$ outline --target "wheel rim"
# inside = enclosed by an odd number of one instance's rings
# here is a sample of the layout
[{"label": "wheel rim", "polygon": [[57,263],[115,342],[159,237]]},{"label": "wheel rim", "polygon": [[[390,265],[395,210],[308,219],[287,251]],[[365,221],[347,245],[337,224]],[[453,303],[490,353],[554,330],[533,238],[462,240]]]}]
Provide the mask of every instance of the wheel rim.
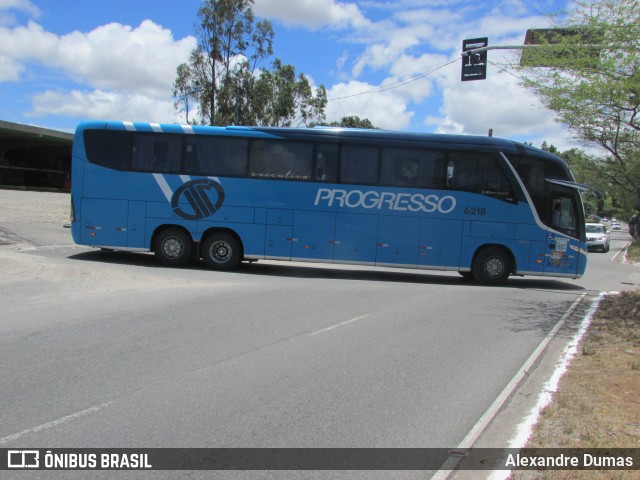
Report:
[{"label": "wheel rim", "polygon": [[229,243],[222,241],[217,241],[212,244],[209,250],[209,256],[214,263],[222,264],[227,263],[231,258],[233,253],[231,245]]},{"label": "wheel rim", "polygon": [[489,257],[485,263],[484,270],[486,274],[492,278],[500,277],[504,271],[504,264],[502,260],[498,257]]},{"label": "wheel rim", "polygon": [[183,254],[184,250],[184,246],[183,242],[179,239],[175,237],[168,237],[162,244],[162,251],[164,256],[168,258],[175,259],[179,258]]}]

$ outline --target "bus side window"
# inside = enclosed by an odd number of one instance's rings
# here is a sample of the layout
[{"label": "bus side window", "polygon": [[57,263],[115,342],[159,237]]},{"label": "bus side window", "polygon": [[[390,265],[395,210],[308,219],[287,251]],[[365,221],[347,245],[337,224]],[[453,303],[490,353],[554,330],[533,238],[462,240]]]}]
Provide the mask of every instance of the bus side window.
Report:
[{"label": "bus side window", "polygon": [[436,150],[427,150],[426,155],[424,171],[425,181],[425,185],[427,188],[442,189],[446,188],[447,184],[447,164],[444,152]]},{"label": "bus side window", "polygon": [[364,184],[368,184],[373,185],[378,183],[378,148],[374,147],[355,145],[343,145],[341,163],[341,183]]},{"label": "bus side window", "polygon": [[386,185],[404,187],[420,187],[424,186],[424,175],[425,159],[424,153],[418,150],[398,148],[387,148],[382,151],[381,185]]},{"label": "bus side window", "polygon": [[571,198],[563,196],[554,196],[550,204],[547,225],[575,236],[576,226],[576,209],[575,204]]},{"label": "bus side window", "polygon": [[217,175],[240,176],[246,175],[248,141],[244,139],[240,139],[212,136],[197,136],[199,137],[189,138],[187,143],[185,155],[185,168],[187,173],[203,175]]},{"label": "bus side window", "polygon": [[447,184],[450,188],[481,194],[502,200],[515,201],[515,195],[506,175],[495,157],[491,154],[470,152],[456,152],[449,154],[449,161],[447,169]]},{"label": "bus side window", "polygon": [[181,169],[182,145],[182,136],[169,134],[138,133],[134,138],[132,165],[133,171],[142,171],[160,173],[178,173]]},{"label": "bus side window", "polygon": [[447,186],[453,189],[472,192],[478,191],[477,163],[471,154],[464,152],[455,152],[449,154],[449,160],[447,168]]},{"label": "bus side window", "polygon": [[337,183],[338,156],[338,144],[318,144],[316,148],[314,168],[314,180],[320,182]]},{"label": "bus side window", "polygon": [[250,146],[250,177],[259,178],[288,180],[307,181],[311,179],[312,169],[312,144],[308,143],[272,140],[253,140]]},{"label": "bus side window", "polygon": [[197,136],[192,138],[188,138],[185,143],[185,150],[183,154],[184,171],[189,174],[193,175],[200,174],[204,174],[205,170],[204,165],[201,164],[201,158],[198,152],[198,146],[196,142]]},{"label": "bus side window", "polygon": [[131,169],[132,143],[134,133],[128,131],[90,130],[84,131],[84,139],[86,148],[87,158],[90,163],[96,164],[111,169],[123,171],[127,171]]}]

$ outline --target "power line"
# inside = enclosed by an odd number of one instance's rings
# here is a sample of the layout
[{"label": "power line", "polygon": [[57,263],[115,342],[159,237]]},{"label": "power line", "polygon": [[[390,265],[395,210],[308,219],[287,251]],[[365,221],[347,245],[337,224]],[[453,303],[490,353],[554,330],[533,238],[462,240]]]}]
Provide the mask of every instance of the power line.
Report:
[{"label": "power line", "polygon": [[505,73],[506,73],[522,81],[525,79],[501,66],[500,65],[490,61],[488,61],[488,63],[494,66]]},{"label": "power line", "polygon": [[384,86],[361,92],[340,97],[328,99],[328,101],[334,101],[364,95],[386,91],[398,88],[401,86],[414,82],[422,78],[432,74],[441,69],[453,63],[454,63],[461,59],[458,57],[431,70],[417,74],[413,76]]}]

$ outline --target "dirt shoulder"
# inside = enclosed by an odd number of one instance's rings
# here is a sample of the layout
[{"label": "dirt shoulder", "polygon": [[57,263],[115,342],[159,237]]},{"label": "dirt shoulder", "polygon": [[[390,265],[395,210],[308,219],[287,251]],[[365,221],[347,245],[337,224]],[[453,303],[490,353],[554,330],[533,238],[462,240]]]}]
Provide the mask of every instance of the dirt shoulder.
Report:
[{"label": "dirt shoulder", "polygon": [[[568,370],[562,378],[551,402],[542,412],[527,447],[554,448],[640,448],[640,290],[611,295],[603,298],[588,330],[581,342]],[[640,479],[640,471],[573,471],[560,471],[513,472],[512,479]],[[630,251],[630,260],[638,262],[640,258],[633,258],[634,253]]]}]

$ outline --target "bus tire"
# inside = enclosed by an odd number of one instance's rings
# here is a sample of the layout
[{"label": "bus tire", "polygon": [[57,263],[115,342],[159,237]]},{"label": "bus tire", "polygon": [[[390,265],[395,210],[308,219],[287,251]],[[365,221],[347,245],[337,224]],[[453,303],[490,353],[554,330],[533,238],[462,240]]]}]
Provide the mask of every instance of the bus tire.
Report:
[{"label": "bus tire", "polygon": [[501,285],[506,283],[512,269],[512,262],[508,254],[504,249],[496,247],[487,247],[478,252],[475,257],[473,263],[472,271],[475,278],[479,283],[487,285]]},{"label": "bus tire", "polygon": [[159,232],[154,239],[154,254],[160,263],[167,266],[177,267],[186,265],[190,260],[192,249],[192,240],[188,233],[181,229],[177,228],[168,228]]},{"label": "bus tire", "polygon": [[238,239],[232,234],[225,232],[216,232],[206,236],[201,246],[202,257],[205,264],[210,268],[218,270],[231,270],[238,266],[242,259],[242,246]]}]

